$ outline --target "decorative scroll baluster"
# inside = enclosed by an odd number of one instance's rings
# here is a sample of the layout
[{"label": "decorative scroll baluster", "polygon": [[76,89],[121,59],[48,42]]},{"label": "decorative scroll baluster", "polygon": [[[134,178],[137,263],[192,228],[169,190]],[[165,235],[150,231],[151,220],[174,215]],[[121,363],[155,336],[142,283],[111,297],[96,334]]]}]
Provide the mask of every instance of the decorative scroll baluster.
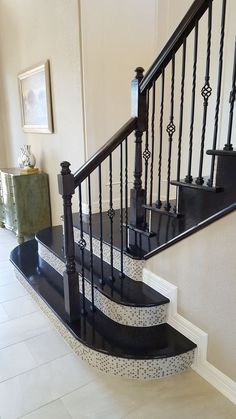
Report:
[{"label": "decorative scroll baluster", "polygon": [[125,235],[126,251],[128,248],[128,141],[126,137],[125,139]]},{"label": "decorative scroll baluster", "polygon": [[148,178],[148,164],[151,154],[149,148],[149,90],[147,90],[146,95],[146,133],[145,138],[146,136],[145,143],[145,149],[143,152],[143,156],[145,163],[145,174],[144,181],[145,199],[145,205],[147,202],[147,190],[148,182],[147,184]]},{"label": "decorative scroll baluster", "polygon": [[182,59],[182,66],[181,87],[180,107],[179,126],[179,130],[178,147],[178,151],[177,172],[177,181],[180,181],[181,158],[182,137],[183,131],[183,123],[184,103],[184,94],[185,84],[186,64],[186,37],[183,42]]},{"label": "decorative scroll baluster", "polygon": [[166,129],[167,132],[169,137],[168,161],[167,174],[167,184],[166,201],[164,205],[165,211],[169,211],[171,207],[170,200],[170,181],[171,169],[172,147],[173,135],[175,131],[176,128],[174,124],[174,92],[175,70],[175,55],[173,55],[172,60],[172,66],[171,87],[171,91],[170,112],[170,121]]},{"label": "decorative scroll baluster", "polygon": [[79,189],[79,208],[80,228],[80,239],[78,243],[79,246],[81,251],[81,267],[82,287],[82,293],[83,299],[81,311],[81,314],[85,315],[86,314],[85,303],[85,281],[84,270],[85,272],[84,265],[84,250],[86,246],[86,242],[84,238],[83,231],[83,223],[82,204],[82,194],[81,185],[80,183],[78,187]]},{"label": "decorative scroll baluster", "polygon": [[201,92],[202,96],[204,100],[203,119],[202,130],[201,143],[200,154],[199,167],[199,171],[198,176],[196,180],[196,184],[201,185],[204,183],[204,179],[202,175],[203,168],[204,150],[205,142],[206,128],[207,118],[208,100],[212,93],[212,89],[209,82],[210,80],[210,65],[211,43],[212,20],[212,0],[209,4],[208,15],[208,28],[207,51],[206,65],[205,80],[205,84]]},{"label": "decorative scroll baluster", "polygon": [[194,53],[193,66],[192,87],[192,97],[191,110],[190,127],[189,148],[188,168],[188,172],[185,178],[185,182],[187,183],[191,183],[193,179],[192,174],[191,176],[192,166],[192,159],[193,137],[194,120],[195,114],[195,104],[196,82],[196,76],[197,64],[198,42],[198,21],[195,26],[194,45]]},{"label": "decorative scroll baluster", "polygon": [[154,149],[155,131],[155,82],[153,82],[152,89],[152,112],[151,131],[151,136],[152,140],[151,147],[151,155],[150,174],[150,197],[149,201],[150,207],[152,204],[153,186],[153,173],[154,155]]},{"label": "decorative scroll baluster", "polygon": [[163,125],[164,105],[164,101],[165,81],[165,69],[162,70],[161,87],[161,95],[160,116],[160,122],[159,127],[160,131],[159,148],[158,169],[158,181],[156,208],[161,208],[162,204],[161,197],[161,185],[162,165],[162,155],[163,135]]},{"label": "decorative scroll baluster", "polygon": [[93,247],[92,228],[92,216],[91,197],[91,187],[90,174],[88,177],[88,188],[89,208],[89,227],[90,247],[90,272],[91,292],[91,310],[93,311],[95,310],[94,301],[94,282],[93,263]]},{"label": "decorative scroll baluster", "polygon": [[103,286],[105,282],[104,279],[103,260],[103,227],[102,208],[102,180],[101,167],[101,163],[98,168],[99,178],[99,213],[100,231],[100,255],[101,271],[101,275],[100,282]]},{"label": "decorative scroll baluster", "polygon": [[75,257],[75,251],[73,227],[72,210],[72,196],[75,190],[74,177],[69,169],[70,163],[65,161],[61,163],[61,172],[58,176],[58,180],[59,192],[62,196],[63,200],[64,222],[64,249],[66,261],[66,270],[63,274],[64,300],[65,310],[67,319],[71,322],[78,319],[80,314],[80,301],[79,286],[78,273],[76,272]]},{"label": "decorative scroll baluster", "polygon": [[234,107],[234,103],[236,99],[236,41],[235,39],[234,58],[233,68],[232,83],[232,89],[230,93],[230,97],[229,102],[230,103],[229,120],[228,129],[227,142],[224,147],[224,150],[228,150],[229,151],[233,150],[233,146],[231,142],[232,133],[233,119]]},{"label": "decorative scroll baluster", "polygon": [[[222,4],[221,27],[220,43],[219,56],[218,78],[217,91],[217,95],[215,113],[215,120],[213,138],[213,145],[212,150],[216,150],[217,141],[218,133],[218,126],[220,106],[221,96],[222,77],[223,69],[223,57],[224,47],[225,29],[226,7],[226,0],[223,0]],[[210,175],[209,179],[207,183],[210,188],[213,184],[214,173],[215,165],[215,155],[212,155],[210,174]]]},{"label": "decorative scroll baluster", "polygon": [[112,154],[110,154],[109,157],[109,205],[108,216],[110,220],[110,275],[109,279],[112,281],[114,280],[113,269],[114,271],[113,264],[113,219],[115,215],[115,212],[113,208],[113,203],[112,184]]},{"label": "decorative scroll baluster", "polygon": [[124,277],[124,262],[123,257],[124,259],[123,248],[123,143],[121,143],[120,146],[120,251],[121,249],[120,256],[121,260],[120,261],[120,278],[123,279]]}]

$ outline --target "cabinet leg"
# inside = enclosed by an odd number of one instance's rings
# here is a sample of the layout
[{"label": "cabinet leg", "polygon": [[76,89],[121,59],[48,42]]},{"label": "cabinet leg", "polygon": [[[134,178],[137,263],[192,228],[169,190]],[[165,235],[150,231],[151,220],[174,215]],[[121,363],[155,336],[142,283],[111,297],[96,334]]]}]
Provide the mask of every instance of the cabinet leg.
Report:
[{"label": "cabinet leg", "polygon": [[25,236],[17,235],[17,240],[18,244],[20,244],[24,243],[24,237]]}]

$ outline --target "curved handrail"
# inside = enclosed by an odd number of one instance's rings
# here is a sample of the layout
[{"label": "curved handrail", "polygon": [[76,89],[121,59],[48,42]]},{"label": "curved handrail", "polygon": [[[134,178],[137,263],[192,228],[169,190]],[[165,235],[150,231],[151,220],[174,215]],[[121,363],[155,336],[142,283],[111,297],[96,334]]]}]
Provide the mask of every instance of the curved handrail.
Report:
[{"label": "curved handrail", "polygon": [[137,117],[132,117],[95,153],[74,175],[75,183],[75,188],[88,176],[114,151],[116,147],[120,145],[124,139],[130,135],[137,127]]},{"label": "curved handrail", "polygon": [[195,0],[178,26],[164,47],[159,55],[148,70],[145,75],[140,85],[140,91],[141,93],[145,92],[160,75],[162,71],[167,65],[171,60],[173,55],[179,48],[185,39],[190,33],[194,27],[196,23],[203,15],[208,8],[210,3],[213,0]]}]

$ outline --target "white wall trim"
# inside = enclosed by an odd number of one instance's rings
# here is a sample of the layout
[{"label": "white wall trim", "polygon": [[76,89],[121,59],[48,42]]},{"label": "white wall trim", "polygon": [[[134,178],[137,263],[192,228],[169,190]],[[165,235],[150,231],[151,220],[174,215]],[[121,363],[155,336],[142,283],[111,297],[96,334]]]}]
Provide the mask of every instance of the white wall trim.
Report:
[{"label": "white wall trim", "polygon": [[192,364],[192,369],[195,371],[208,382],[213,386],[233,403],[236,404],[236,382],[234,381],[226,375],[216,368],[206,360],[205,361],[201,363],[202,364],[196,366]]},{"label": "white wall trim", "polygon": [[178,288],[174,285],[145,268],[143,270],[143,282],[170,299],[168,314],[168,323],[177,330],[192,341],[197,344],[197,349],[194,362],[191,368],[196,372],[213,386],[232,402],[236,405],[236,382],[231,379],[207,361],[208,334],[203,331],[184,318],[184,317],[177,313],[177,292]]}]

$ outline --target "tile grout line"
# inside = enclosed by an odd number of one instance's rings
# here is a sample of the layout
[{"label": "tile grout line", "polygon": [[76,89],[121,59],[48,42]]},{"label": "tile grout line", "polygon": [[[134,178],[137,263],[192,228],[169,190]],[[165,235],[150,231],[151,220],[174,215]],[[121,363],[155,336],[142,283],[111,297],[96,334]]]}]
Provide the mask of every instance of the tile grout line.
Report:
[{"label": "tile grout line", "polygon": [[[60,356],[57,357],[49,361],[44,362],[31,368],[27,370],[17,374],[13,376],[8,378],[1,381],[0,380],[0,385],[4,383],[17,377],[19,377],[41,367],[51,363],[62,358],[64,358],[69,355],[74,355],[73,351],[72,351],[67,354]],[[31,355],[33,356],[32,353]],[[73,391],[75,391],[74,389]],[[1,419],[1,416],[0,418]]]},{"label": "tile grout line", "polygon": [[[93,381],[97,381],[94,379],[90,381],[89,382],[78,387],[72,391],[68,392],[57,398],[49,402],[42,405],[38,408],[28,411],[25,415],[21,416],[20,416],[16,419],[22,419],[26,417],[28,415],[32,413],[36,412],[41,409],[59,400],[63,405],[71,419],[73,419],[73,418],[67,408],[63,402],[62,398],[63,398],[87,386],[93,382]],[[1,416],[0,419],[2,419]]]}]

